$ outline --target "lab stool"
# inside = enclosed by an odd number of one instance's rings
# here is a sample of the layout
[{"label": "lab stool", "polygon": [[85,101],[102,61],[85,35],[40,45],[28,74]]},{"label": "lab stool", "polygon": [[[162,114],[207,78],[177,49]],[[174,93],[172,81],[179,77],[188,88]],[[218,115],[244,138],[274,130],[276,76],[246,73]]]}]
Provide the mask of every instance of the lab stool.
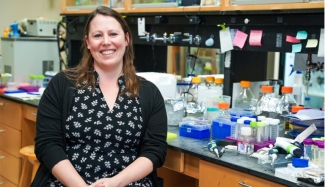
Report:
[{"label": "lab stool", "polygon": [[22,163],[23,163],[22,167],[22,171],[20,179],[19,186],[20,187],[30,186],[30,185],[34,178],[37,170],[40,164],[36,157],[36,156],[34,153],[34,145],[29,145],[31,146],[26,146],[20,149],[20,153],[22,156]]}]

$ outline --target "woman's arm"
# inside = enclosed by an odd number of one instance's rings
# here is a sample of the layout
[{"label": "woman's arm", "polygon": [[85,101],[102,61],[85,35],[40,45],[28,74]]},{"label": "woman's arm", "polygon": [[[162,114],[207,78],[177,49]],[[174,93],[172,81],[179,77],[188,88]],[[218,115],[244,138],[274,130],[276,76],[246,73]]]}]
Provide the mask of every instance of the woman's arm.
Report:
[{"label": "woman's arm", "polygon": [[88,186],[80,176],[75,169],[69,160],[63,160],[58,163],[52,168],[52,173],[64,186],[71,187],[86,187]]},{"label": "woman's arm", "polygon": [[131,183],[135,181],[137,181],[143,178],[151,173],[153,169],[153,165],[151,161],[147,158],[143,157],[139,157],[132,163],[118,174],[111,178],[103,178],[97,181],[88,187],[103,187],[107,186],[112,187],[124,187]]}]

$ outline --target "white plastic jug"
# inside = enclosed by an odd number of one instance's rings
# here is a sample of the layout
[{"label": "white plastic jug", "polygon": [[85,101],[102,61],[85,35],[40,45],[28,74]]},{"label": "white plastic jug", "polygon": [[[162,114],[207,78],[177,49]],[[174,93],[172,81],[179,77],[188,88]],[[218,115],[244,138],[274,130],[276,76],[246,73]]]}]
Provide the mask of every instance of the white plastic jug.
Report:
[{"label": "white plastic jug", "polygon": [[176,77],[172,74],[165,73],[147,72],[138,72],[137,75],[142,77],[153,83],[157,86],[161,93],[164,98],[164,99],[171,98],[175,98],[176,96],[176,92],[177,82]]}]

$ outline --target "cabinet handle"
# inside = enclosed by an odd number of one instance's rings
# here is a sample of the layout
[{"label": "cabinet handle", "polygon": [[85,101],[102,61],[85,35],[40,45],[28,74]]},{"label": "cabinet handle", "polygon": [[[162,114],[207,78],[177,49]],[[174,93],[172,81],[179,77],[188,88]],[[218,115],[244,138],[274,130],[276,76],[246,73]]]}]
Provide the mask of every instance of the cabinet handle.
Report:
[{"label": "cabinet handle", "polygon": [[38,114],[36,112],[32,112],[32,115],[36,116]]},{"label": "cabinet handle", "polygon": [[1,102],[0,101],[0,106],[3,106],[5,104]]},{"label": "cabinet handle", "polygon": [[244,183],[246,182],[239,181],[241,182],[237,182],[242,186],[249,187],[253,187]]},{"label": "cabinet handle", "polygon": [[4,159],[6,157],[4,156],[0,156],[0,159]]},{"label": "cabinet handle", "polygon": [[4,129],[0,129],[0,132],[5,132],[5,130]]}]

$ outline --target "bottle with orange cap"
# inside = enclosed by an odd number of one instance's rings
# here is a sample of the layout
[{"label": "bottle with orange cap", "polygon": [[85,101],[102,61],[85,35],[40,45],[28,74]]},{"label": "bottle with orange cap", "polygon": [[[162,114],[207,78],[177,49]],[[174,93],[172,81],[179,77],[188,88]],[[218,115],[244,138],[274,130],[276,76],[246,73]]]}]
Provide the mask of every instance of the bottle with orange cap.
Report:
[{"label": "bottle with orange cap", "polygon": [[283,86],[281,89],[282,96],[281,97],[280,101],[280,105],[282,112],[282,114],[290,114],[292,109],[291,110],[292,106],[297,106],[297,103],[292,94],[292,92],[293,88],[290,86]]},{"label": "bottle with orange cap", "polygon": [[278,107],[278,101],[276,101],[277,99],[273,97],[273,86],[265,86],[265,85],[261,87],[262,96],[258,99],[255,114],[258,115],[262,115],[268,117],[275,117],[270,115],[271,113],[276,111],[276,107]]},{"label": "bottle with orange cap", "polygon": [[241,80],[240,85],[242,89],[238,95],[235,100],[235,104],[234,106],[235,108],[239,108],[250,109],[251,107],[251,101],[255,98],[251,90],[250,89],[250,81],[242,81]]},{"label": "bottle with orange cap", "polygon": [[191,82],[192,84],[190,88],[189,89],[188,94],[187,101],[192,102],[197,102],[198,100],[198,88],[201,83],[201,78],[199,77],[192,77]]}]

